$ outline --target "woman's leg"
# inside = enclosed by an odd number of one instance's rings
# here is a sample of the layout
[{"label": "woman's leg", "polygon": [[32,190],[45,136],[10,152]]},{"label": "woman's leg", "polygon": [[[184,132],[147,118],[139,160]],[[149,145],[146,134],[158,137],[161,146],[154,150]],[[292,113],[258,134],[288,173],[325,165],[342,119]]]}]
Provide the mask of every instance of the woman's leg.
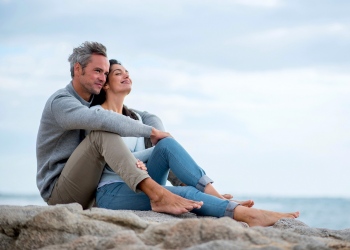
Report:
[{"label": "woman's leg", "polygon": [[[199,190],[208,194],[210,194],[222,199],[227,199],[217,191],[212,184],[213,181],[206,175],[204,170],[198,166],[198,165],[181,145],[177,141],[172,138],[164,138],[156,145],[151,156],[147,163],[148,172],[154,180],[162,185],[165,185],[170,168],[177,178],[186,185],[195,187]],[[249,207],[253,206],[254,202],[251,200],[239,202],[242,204]]]},{"label": "woman's leg", "polygon": [[191,186],[165,186],[168,190],[182,197],[192,197],[197,199],[203,201],[203,204],[201,208],[192,210],[192,212],[198,215],[205,216],[211,216],[220,218],[226,216],[233,218],[234,214],[234,210],[239,204],[235,202],[224,199],[219,198],[202,192],[195,188]]},{"label": "woman's leg", "polygon": [[[96,203],[98,207],[117,210],[151,210],[150,199],[142,192],[136,193],[129,188],[125,183],[121,182],[114,183],[105,185],[98,189],[96,193]],[[203,206],[199,209],[191,210],[198,215],[207,216],[219,217],[228,216],[233,219],[233,211],[238,204],[234,202],[217,198],[211,195],[206,194],[190,186],[181,187],[163,186],[171,192],[184,198],[191,199],[195,199],[203,201]]]},{"label": "woman's leg", "polygon": [[188,186],[186,187],[174,187],[166,187],[168,190],[182,197],[189,199],[198,199],[203,201],[204,203],[200,209],[195,209],[191,211],[199,215],[219,217],[227,216],[236,220],[241,221],[246,223],[250,226],[271,226],[279,220],[283,218],[289,218],[294,219],[299,217],[299,212],[285,213],[263,210],[248,207],[240,205],[238,203],[224,199],[224,200],[214,196],[203,193],[193,187]]},{"label": "woman's leg", "polygon": [[[245,222],[250,226],[270,226],[277,222],[279,219],[286,218],[296,218],[299,216],[299,212],[289,213],[282,213],[257,209],[253,208],[248,208],[240,205],[232,201],[220,199],[220,198],[210,195],[204,193],[191,186],[165,186],[166,189],[175,194],[187,199],[202,200],[204,203],[201,208],[192,210],[196,215],[219,217],[227,216],[236,220]],[[96,199],[98,207],[117,210],[151,210],[150,199],[142,192],[136,193],[129,188],[125,183],[119,182],[105,185],[98,189],[96,195]]]},{"label": "woman's leg", "polygon": [[206,176],[205,171],[197,165],[197,164],[182,146],[172,138],[168,137],[163,139],[157,143],[147,163],[147,167],[149,175],[157,182],[162,185],[165,185],[170,168],[176,176],[186,185],[195,187],[199,190],[203,192],[207,184],[213,182],[210,178]]},{"label": "woman's leg", "polygon": [[150,200],[146,194],[142,192],[135,192],[128,187],[125,182],[117,182],[115,183],[107,184],[97,189],[96,194],[96,203],[98,207],[103,208],[117,210],[151,210]]}]

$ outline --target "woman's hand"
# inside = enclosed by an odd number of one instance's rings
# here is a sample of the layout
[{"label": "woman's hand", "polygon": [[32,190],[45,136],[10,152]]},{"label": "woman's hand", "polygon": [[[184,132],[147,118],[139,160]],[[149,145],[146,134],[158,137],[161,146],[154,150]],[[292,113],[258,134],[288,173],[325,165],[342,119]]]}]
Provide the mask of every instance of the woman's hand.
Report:
[{"label": "woman's hand", "polygon": [[138,168],[142,170],[145,170],[147,173],[147,167],[146,166],[142,161],[138,160],[137,161],[136,165],[137,167]]}]

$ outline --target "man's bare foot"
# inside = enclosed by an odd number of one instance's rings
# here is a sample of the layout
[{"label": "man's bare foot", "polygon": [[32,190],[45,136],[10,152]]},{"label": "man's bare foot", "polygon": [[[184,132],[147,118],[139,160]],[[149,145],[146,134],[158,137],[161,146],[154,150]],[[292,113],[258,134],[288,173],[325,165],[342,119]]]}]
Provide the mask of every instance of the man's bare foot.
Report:
[{"label": "man's bare foot", "polygon": [[151,203],[151,207],[153,211],[166,213],[173,214],[177,215],[178,214],[186,213],[194,209],[200,209],[204,202],[199,202],[186,199],[174,194],[160,185],[149,177],[143,180],[138,184],[138,188],[144,192],[149,198]]},{"label": "man's bare foot", "polygon": [[186,199],[174,194],[169,191],[165,189],[164,195],[157,200],[151,200],[151,205],[152,211],[166,213],[172,214],[176,215],[186,213],[194,209],[200,209],[203,204],[203,202],[198,202]]},{"label": "man's bare foot", "polygon": [[242,206],[237,206],[234,211],[234,219],[238,221],[246,222],[250,227],[257,226],[270,226],[274,225],[277,221],[283,218],[290,218],[294,219],[299,217],[299,212],[285,213],[276,212],[264,210],[261,210],[253,208],[249,208]]}]

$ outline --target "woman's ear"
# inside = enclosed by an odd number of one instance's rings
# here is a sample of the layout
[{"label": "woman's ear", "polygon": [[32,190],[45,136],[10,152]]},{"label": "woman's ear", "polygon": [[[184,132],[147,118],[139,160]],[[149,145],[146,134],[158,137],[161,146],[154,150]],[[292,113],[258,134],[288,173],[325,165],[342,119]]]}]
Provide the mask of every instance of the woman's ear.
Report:
[{"label": "woman's ear", "polygon": [[108,88],[109,90],[109,84],[107,82],[103,85],[103,89],[106,91]]}]

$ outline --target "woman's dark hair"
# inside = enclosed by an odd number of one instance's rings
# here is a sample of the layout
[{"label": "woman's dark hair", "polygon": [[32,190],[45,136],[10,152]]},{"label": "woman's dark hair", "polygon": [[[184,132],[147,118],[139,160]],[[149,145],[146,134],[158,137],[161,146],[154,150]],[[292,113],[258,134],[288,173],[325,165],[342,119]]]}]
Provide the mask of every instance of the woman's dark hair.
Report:
[{"label": "woman's dark hair", "polygon": [[[106,93],[103,88],[98,95],[94,95],[93,100],[91,104],[91,106],[100,105],[104,103],[106,99]],[[126,116],[130,117],[135,120],[139,120],[139,119],[135,113],[131,110],[126,107],[128,106],[123,105],[123,107],[122,114]],[[117,65],[122,65],[121,62],[115,59],[110,59],[109,62],[110,62],[110,66],[109,71],[111,70],[112,65],[119,64]],[[107,74],[106,83],[109,81]]]}]

